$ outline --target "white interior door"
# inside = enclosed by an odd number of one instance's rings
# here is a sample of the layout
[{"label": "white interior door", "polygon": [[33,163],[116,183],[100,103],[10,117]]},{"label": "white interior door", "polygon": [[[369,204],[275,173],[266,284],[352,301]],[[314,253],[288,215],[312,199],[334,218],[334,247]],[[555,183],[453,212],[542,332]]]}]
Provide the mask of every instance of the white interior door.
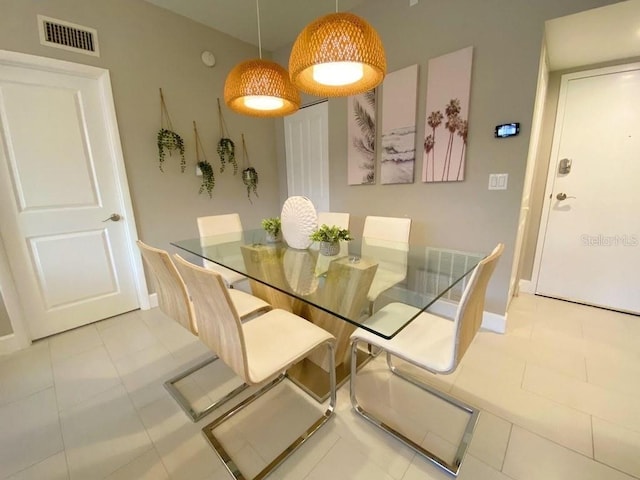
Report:
[{"label": "white interior door", "polygon": [[[134,261],[130,247],[129,227],[134,224],[125,202],[121,181],[123,172],[117,170],[116,156],[121,150],[109,120],[111,94],[107,71],[101,79],[0,62],[0,203],[1,234],[32,339],[39,338],[134,309],[139,308]],[[103,221],[115,213],[122,216],[120,221]]]},{"label": "white interior door", "polygon": [[[638,219],[640,164],[640,63],[629,66],[596,70],[563,76],[562,80],[546,200],[547,213],[546,230],[541,228],[541,256],[536,293],[617,310],[640,313],[640,285],[637,278],[640,267],[640,223]],[[562,168],[570,161],[570,172]]]},{"label": "white interior door", "polygon": [[313,203],[317,211],[329,211],[329,178],[328,155],[328,102],[323,102],[312,106],[305,107],[284,119],[288,194],[289,196],[300,195],[309,198]]}]

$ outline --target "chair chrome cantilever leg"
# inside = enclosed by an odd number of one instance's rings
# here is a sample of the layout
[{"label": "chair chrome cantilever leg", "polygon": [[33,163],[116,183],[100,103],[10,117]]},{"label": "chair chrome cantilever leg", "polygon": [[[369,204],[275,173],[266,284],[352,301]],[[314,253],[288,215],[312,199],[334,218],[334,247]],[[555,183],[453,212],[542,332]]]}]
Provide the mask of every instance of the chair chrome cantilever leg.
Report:
[{"label": "chair chrome cantilever leg", "polygon": [[[392,373],[398,376],[448,403],[465,411],[470,415],[456,453],[452,462],[448,462],[432,452],[427,450],[395,429],[385,423],[380,419],[362,408],[357,401],[356,392],[356,370],[352,365],[350,380],[350,400],[355,411],[367,420],[396,438],[413,450],[422,455],[437,466],[453,476],[457,476],[463,459],[469,446],[479,415],[479,411],[455,398],[436,389],[424,383],[397,369],[391,362],[391,356],[387,351],[387,363]],[[352,360],[357,353],[358,340],[353,340],[351,350]]]},{"label": "chair chrome cantilever leg", "polygon": [[218,360],[218,355],[213,356],[195,365],[164,382],[164,387],[170,394],[189,418],[195,423],[215,409],[248,388],[248,384],[244,383],[222,397],[212,403],[201,411],[196,411],[183,394],[175,385],[176,383],[197,371]]},{"label": "chair chrome cantilever leg", "polygon": [[[323,415],[315,420],[306,430],[253,478],[253,480],[263,479],[273,472],[277,467],[325,424],[333,415],[336,403],[335,345],[331,340],[326,343],[329,353],[330,363],[329,367],[330,393],[329,405]],[[284,380],[286,374],[282,374],[265,385],[253,394],[203,428],[203,433],[231,475],[237,480],[247,480],[214,433],[212,431]]]}]

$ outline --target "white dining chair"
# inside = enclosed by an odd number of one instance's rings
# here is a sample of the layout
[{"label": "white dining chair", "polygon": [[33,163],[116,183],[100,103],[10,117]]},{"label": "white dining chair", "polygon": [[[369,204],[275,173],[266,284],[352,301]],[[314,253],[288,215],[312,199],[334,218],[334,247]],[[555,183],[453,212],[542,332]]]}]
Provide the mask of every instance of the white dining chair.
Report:
[{"label": "white dining chair", "polygon": [[[167,251],[151,247],[138,239],[137,243],[144,261],[148,268],[152,278],[158,298],[158,304],[161,311],[170,318],[175,321],[194,335],[198,337],[198,328],[193,307],[189,293],[180,274],[171,259]],[[213,402],[203,410],[196,410],[177,387],[176,383],[218,359],[214,356],[195,365],[164,382],[164,386],[191,420],[196,422],[220,405],[248,387],[245,383],[229,394]],[[246,319],[260,312],[270,310],[271,306],[266,302],[254,296],[239,290],[229,290],[230,297],[240,317]]]},{"label": "white dining chair", "polygon": [[[480,328],[482,321],[486,289],[497,262],[503,251],[505,245],[499,243],[490,255],[481,260],[472,272],[465,288],[454,318],[449,319],[426,312],[420,312],[419,308],[400,303],[391,303],[383,307],[368,320],[372,324],[396,317],[409,318],[416,316],[405,328],[388,340],[362,328],[357,329],[351,336],[351,361],[350,398],[354,410],[366,419],[393,436],[452,475],[457,476],[474,431],[478,415],[478,410],[443,392],[425,383],[394,365],[392,359],[396,357],[414,366],[436,374],[450,374],[456,369]],[[356,390],[357,386],[355,360],[360,342],[376,347],[386,352],[387,364],[392,373],[454,406],[468,413],[469,418],[453,460],[447,461],[432,451],[420,445],[418,439],[410,439],[408,433],[400,431],[399,427],[393,428],[389,423],[362,407],[357,398]],[[369,405],[381,399],[378,397],[369,399]],[[393,389],[393,384],[389,383],[389,389]]]},{"label": "white dining chair", "polygon": [[374,258],[378,261],[378,270],[368,293],[369,305],[369,312],[373,314],[375,301],[382,292],[405,280],[407,274],[410,230],[411,226],[411,218],[367,216],[365,220],[362,239],[361,255]]},{"label": "white dining chair", "polygon": [[[215,245],[222,245],[226,243],[237,242],[242,240],[243,229],[239,214],[235,213],[227,214],[198,217],[197,223],[202,246],[211,247]],[[233,288],[235,284],[246,279],[244,275],[205,259],[203,262],[204,267],[215,271],[221,274],[226,284],[229,288]]]},{"label": "white dining chair", "polygon": [[305,442],[333,415],[336,401],[335,338],[328,332],[303,318],[281,309],[273,309],[248,322],[242,323],[220,275],[216,272],[194,265],[175,255],[176,264],[190,292],[196,314],[200,338],[247,384],[261,386],[259,390],[203,428],[203,432],[216,453],[234,478],[239,479],[245,478],[214,430],[238,413],[242,411],[284,379],[284,372],[323,345],[328,348],[329,364],[328,372],[330,388],[330,398],[328,407],[299,437],[280,453],[259,473],[253,478],[264,478]]}]

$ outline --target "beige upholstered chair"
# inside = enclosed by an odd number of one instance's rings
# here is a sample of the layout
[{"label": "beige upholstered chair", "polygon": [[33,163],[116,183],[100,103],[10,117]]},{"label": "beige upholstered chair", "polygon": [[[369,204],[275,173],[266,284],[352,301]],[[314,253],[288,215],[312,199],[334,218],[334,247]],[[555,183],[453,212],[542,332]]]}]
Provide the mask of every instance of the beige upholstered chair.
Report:
[{"label": "beige upholstered chair", "polygon": [[409,246],[409,239],[411,224],[411,218],[380,217],[376,216],[366,216],[363,231],[361,253],[363,257],[368,256],[375,258],[378,262],[377,272],[369,291],[368,297],[370,304],[369,313],[373,313],[374,302],[382,292],[401,282],[406,278]]},{"label": "beige upholstered chair", "polygon": [[[155,285],[160,310],[192,333],[197,336],[198,330],[192,303],[191,304],[189,293],[177,269],[166,251],[149,246],[138,240],[137,243],[145,263],[149,269]],[[234,395],[245,389],[247,385],[240,386],[232,395],[226,396],[214,402],[202,411],[196,411],[177,388],[175,383],[216,360],[217,356],[202,362],[166,381],[164,386],[194,423]],[[230,290],[230,296],[241,318],[246,318],[258,312],[272,308],[269,304],[258,298],[238,290]]]},{"label": "beige upholstered chair", "polygon": [[[243,229],[239,215],[236,213],[228,214],[198,217],[197,223],[202,246],[209,246],[217,244],[224,248],[223,244],[241,241]],[[238,273],[230,269],[207,260],[203,260],[204,267],[215,271],[221,274],[227,286],[233,289],[233,285],[247,278],[243,275]],[[241,263],[242,259],[239,254],[238,259]]]},{"label": "beige upholstered chair", "polygon": [[336,399],[335,357],[334,352],[335,339],[331,334],[310,322],[284,310],[274,309],[246,323],[241,323],[239,317],[221,277],[218,273],[189,263],[176,254],[176,264],[190,292],[194,306],[201,340],[207,345],[248,385],[264,385],[254,394],[221,416],[203,429],[204,434],[234,478],[244,478],[231,458],[214,433],[216,428],[283,380],[285,371],[320,346],[327,345],[329,355],[330,401],[327,410],[297,439],[262,470],[255,478],[264,478],[302,444],[332,416]]},{"label": "beige upholstered chair", "polygon": [[[397,357],[415,366],[437,374],[448,374],[454,371],[470,345],[481,325],[487,285],[505,246],[500,244],[476,266],[465,288],[453,320],[434,315],[405,304],[393,303],[387,305],[374,314],[372,321],[384,321],[384,317],[392,317],[399,314],[406,316],[420,314],[389,341],[360,327],[351,336],[352,363],[350,385],[350,396],[352,405],[356,412],[380,428],[391,434],[411,448],[451,474],[457,475],[473,433],[479,412],[475,409],[454,398],[427,385],[393,365],[391,357]],[[387,353],[387,364],[393,373],[449,403],[467,412],[469,416],[465,431],[453,461],[448,462],[434,454],[361,407],[358,402],[356,394],[356,372],[354,360],[360,342],[378,347]]]}]

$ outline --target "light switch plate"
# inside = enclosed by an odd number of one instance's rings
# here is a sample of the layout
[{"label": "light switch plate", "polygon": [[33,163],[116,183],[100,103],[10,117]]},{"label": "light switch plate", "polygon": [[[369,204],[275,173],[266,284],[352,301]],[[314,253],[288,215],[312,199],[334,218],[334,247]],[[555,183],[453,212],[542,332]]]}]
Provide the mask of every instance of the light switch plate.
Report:
[{"label": "light switch plate", "polygon": [[488,190],[506,190],[508,183],[508,174],[489,174],[489,181]]}]

